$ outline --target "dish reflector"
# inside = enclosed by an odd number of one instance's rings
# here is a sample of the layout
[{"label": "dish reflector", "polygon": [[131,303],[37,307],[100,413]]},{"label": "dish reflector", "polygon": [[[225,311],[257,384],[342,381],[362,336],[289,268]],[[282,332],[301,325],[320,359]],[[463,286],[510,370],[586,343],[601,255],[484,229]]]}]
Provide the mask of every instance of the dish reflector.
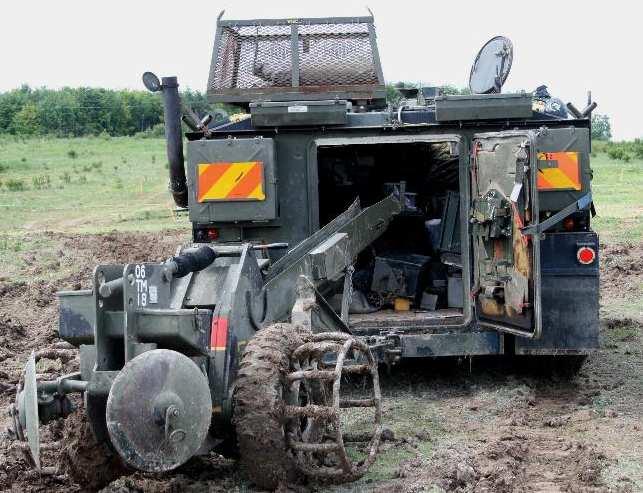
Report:
[{"label": "dish reflector", "polygon": [[469,88],[473,94],[478,94],[499,93],[509,74],[511,68],[513,56],[513,47],[512,42],[507,38],[502,36],[498,36],[491,39],[481,48],[476,57],[470,73]]}]

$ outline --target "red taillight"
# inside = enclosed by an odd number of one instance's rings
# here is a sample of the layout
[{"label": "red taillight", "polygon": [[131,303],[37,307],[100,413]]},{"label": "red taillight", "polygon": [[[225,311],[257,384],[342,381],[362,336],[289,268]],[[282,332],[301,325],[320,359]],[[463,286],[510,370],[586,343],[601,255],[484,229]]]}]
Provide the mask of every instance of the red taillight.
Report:
[{"label": "red taillight", "polygon": [[221,317],[213,318],[211,326],[211,350],[215,351],[220,350],[225,350],[227,345],[228,321],[226,318]]},{"label": "red taillight", "polygon": [[596,253],[593,248],[584,246],[578,249],[577,254],[577,259],[580,264],[587,265],[593,263],[596,257]]},{"label": "red taillight", "polygon": [[207,236],[209,241],[214,241],[218,240],[219,236],[219,232],[218,229],[215,228],[211,228],[207,230]]}]

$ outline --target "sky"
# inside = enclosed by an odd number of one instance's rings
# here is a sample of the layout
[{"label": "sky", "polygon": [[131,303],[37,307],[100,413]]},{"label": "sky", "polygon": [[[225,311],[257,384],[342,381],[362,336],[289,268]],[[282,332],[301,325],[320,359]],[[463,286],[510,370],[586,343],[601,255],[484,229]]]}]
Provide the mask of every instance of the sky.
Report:
[{"label": "sky", "polygon": [[[471,66],[478,49],[494,35],[507,35],[514,44],[513,67],[503,91],[532,90],[540,84],[546,84],[552,94],[583,109],[589,89],[598,105],[596,112],[610,115],[614,140],[643,137],[643,106],[641,97],[643,74],[643,3],[636,0],[584,1],[561,0],[472,2],[368,0],[368,6],[374,13],[384,74],[386,81],[420,81],[435,85],[448,84],[466,87]],[[282,0],[193,1],[103,0],[3,0],[0,15],[0,92],[26,84],[35,87],[81,86],[141,89],[140,75],[149,69],[160,76],[177,75],[182,86],[205,91],[217,16],[225,8],[224,19],[339,16],[368,15],[366,3],[343,0],[306,1]]]}]

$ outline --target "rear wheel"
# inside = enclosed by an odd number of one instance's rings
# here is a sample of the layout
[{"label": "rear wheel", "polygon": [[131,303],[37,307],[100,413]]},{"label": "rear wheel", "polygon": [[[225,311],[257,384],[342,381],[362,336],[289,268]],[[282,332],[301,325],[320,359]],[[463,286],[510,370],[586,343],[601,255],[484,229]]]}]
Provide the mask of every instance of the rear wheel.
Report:
[{"label": "rear wheel", "polygon": [[[315,334],[300,330],[289,324],[276,324],[259,332],[248,344],[243,355],[234,394],[234,420],[239,446],[241,463],[252,481],[260,487],[273,489],[284,483],[297,482],[301,477],[335,483],[354,480],[362,476],[374,460],[381,434],[381,398],[376,363],[367,345],[349,335],[341,333],[325,333]],[[341,395],[341,381],[348,375],[361,375],[372,383],[362,393],[361,399],[345,398]],[[353,421],[359,422],[359,435],[345,435],[345,429]],[[364,418],[365,408],[371,408],[370,417]],[[350,447],[349,453],[345,442],[361,443]],[[358,420],[350,411],[358,411]]]},{"label": "rear wheel", "polygon": [[258,332],[247,344],[240,365],[234,393],[234,422],[239,449],[241,465],[251,480],[257,485],[263,488],[274,489],[282,482],[289,483],[297,482],[299,475],[292,457],[287,453],[283,422],[283,379],[290,367],[290,357],[294,350],[306,341],[310,334],[299,330],[289,324],[275,324]]}]

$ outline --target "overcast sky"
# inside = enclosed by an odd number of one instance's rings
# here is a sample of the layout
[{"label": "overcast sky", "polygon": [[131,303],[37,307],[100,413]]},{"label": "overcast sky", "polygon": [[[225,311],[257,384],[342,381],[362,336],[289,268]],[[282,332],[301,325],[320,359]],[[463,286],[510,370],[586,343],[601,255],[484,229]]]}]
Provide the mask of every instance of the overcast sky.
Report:
[{"label": "overcast sky", "polygon": [[[585,106],[587,90],[591,89],[599,112],[610,115],[615,139],[643,138],[643,23],[643,8],[639,0],[579,1],[457,1],[368,0],[368,6],[374,11],[384,74],[387,81],[405,80],[466,86],[471,64],[479,48],[493,35],[507,35],[514,42],[514,63],[504,90],[532,89],[546,83],[552,94],[581,108]],[[366,3],[343,0],[306,1],[302,0],[181,2],[132,0],[59,0],[35,1],[3,0],[0,16],[0,92],[26,83],[32,86],[86,86],[141,89],[140,74],[150,69],[160,75],[177,75],[182,86],[205,90],[217,14],[226,9],[224,18],[299,17],[367,15]]]}]

